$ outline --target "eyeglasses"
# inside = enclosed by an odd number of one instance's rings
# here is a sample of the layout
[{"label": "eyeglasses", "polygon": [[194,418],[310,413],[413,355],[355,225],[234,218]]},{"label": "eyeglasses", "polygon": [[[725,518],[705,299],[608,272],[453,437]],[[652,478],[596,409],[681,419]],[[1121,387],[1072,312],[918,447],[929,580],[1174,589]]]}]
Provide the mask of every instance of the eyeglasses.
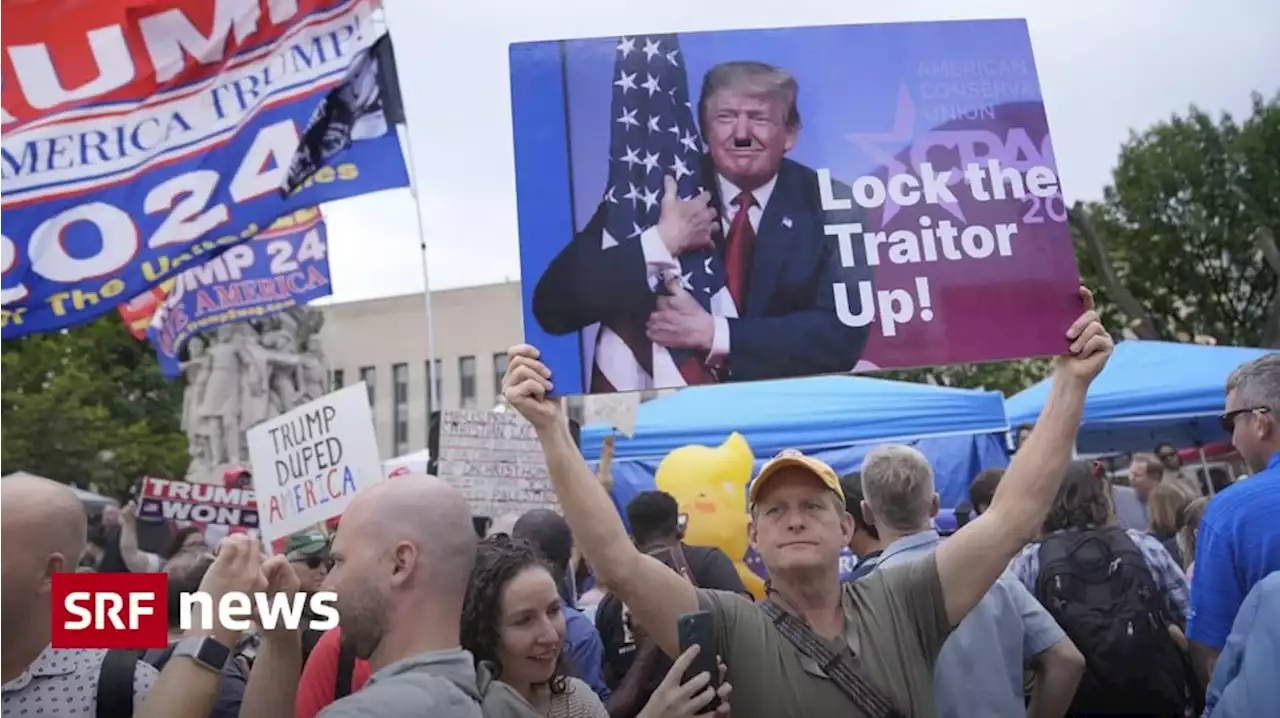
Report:
[{"label": "eyeglasses", "polygon": [[1252,413],[1265,414],[1272,412],[1269,407],[1259,406],[1240,409],[1224,413],[1220,417],[1221,424],[1226,433],[1230,434],[1234,432],[1235,425],[1237,418],[1243,415]]}]

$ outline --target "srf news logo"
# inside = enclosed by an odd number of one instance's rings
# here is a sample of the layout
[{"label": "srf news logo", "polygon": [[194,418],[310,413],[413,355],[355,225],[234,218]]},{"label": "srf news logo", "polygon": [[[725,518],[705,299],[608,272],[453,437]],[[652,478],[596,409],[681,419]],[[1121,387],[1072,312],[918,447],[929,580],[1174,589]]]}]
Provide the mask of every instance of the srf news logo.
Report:
[{"label": "srf news logo", "polygon": [[161,573],[55,573],[52,585],[52,647],[57,648],[120,648],[137,649],[162,648],[168,645],[168,576]]},{"label": "srf news logo", "polygon": [[[160,573],[59,573],[54,575],[52,587],[52,647],[57,648],[113,648],[136,649],[164,648],[168,645],[169,625],[168,576]],[[302,625],[307,607],[318,620],[310,620],[308,627],[325,631],[338,625],[335,593],[323,592],[308,595],[228,594],[215,603],[207,593],[181,594],[178,628],[185,631],[194,628],[211,629],[215,620],[224,627],[239,631],[250,627],[255,616],[260,617],[264,628],[272,629],[282,622],[285,628],[296,629]]]}]

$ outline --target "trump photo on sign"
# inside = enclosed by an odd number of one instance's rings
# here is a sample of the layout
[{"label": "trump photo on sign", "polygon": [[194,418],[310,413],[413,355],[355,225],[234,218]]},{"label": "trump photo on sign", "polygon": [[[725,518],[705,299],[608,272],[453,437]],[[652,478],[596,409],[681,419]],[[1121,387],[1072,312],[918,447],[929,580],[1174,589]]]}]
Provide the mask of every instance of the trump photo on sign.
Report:
[{"label": "trump photo on sign", "polygon": [[653,35],[516,44],[510,48],[526,341],[540,348],[562,394],[615,392],[1056,354],[1066,349],[1059,328],[1079,313],[1077,270],[1025,22],[975,21]]}]

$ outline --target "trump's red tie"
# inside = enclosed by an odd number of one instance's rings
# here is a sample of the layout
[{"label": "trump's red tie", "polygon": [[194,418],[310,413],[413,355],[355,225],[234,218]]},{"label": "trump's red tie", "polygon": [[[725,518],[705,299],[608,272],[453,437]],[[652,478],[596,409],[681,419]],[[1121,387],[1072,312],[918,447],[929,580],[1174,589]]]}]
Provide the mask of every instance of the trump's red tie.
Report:
[{"label": "trump's red tie", "polygon": [[726,284],[733,299],[739,316],[744,314],[756,235],[755,231],[750,221],[749,210],[757,204],[751,192],[743,191],[732,202],[738,208],[728,231],[725,260],[726,274]]}]

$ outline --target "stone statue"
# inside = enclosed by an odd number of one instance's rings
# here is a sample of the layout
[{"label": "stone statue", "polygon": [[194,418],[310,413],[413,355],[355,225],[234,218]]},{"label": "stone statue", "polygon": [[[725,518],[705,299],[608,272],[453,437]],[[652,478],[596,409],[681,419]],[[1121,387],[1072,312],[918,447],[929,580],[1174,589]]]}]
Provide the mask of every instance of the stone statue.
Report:
[{"label": "stone statue", "polygon": [[209,374],[196,419],[207,424],[204,428],[210,440],[209,457],[214,466],[227,464],[240,460],[242,439],[240,424],[242,398],[241,389],[246,373],[251,370],[251,359],[245,349],[241,334],[241,324],[220,326],[215,332],[215,340],[208,349]]},{"label": "stone statue", "polygon": [[328,393],[328,372],[327,363],[323,353],[321,338],[317,335],[313,335],[306,342],[306,351],[301,355],[297,373],[300,392],[299,403],[305,403],[319,398]]},{"label": "stone statue", "polygon": [[186,379],[186,385],[184,389],[181,425],[189,439],[189,452],[192,458],[192,462],[207,466],[211,461],[207,423],[199,419],[198,415],[210,376],[210,366],[211,358],[206,354],[204,343],[198,336],[188,342],[188,361],[181,363],[180,367]]},{"label": "stone statue", "polygon": [[249,463],[245,433],[255,425],[327,394],[327,366],[318,335],[324,316],[319,310],[301,306],[266,319],[227,325],[188,341],[188,359],[181,364],[186,381],[182,422],[188,436],[191,461],[186,480],[204,483],[221,483],[225,470]]}]

